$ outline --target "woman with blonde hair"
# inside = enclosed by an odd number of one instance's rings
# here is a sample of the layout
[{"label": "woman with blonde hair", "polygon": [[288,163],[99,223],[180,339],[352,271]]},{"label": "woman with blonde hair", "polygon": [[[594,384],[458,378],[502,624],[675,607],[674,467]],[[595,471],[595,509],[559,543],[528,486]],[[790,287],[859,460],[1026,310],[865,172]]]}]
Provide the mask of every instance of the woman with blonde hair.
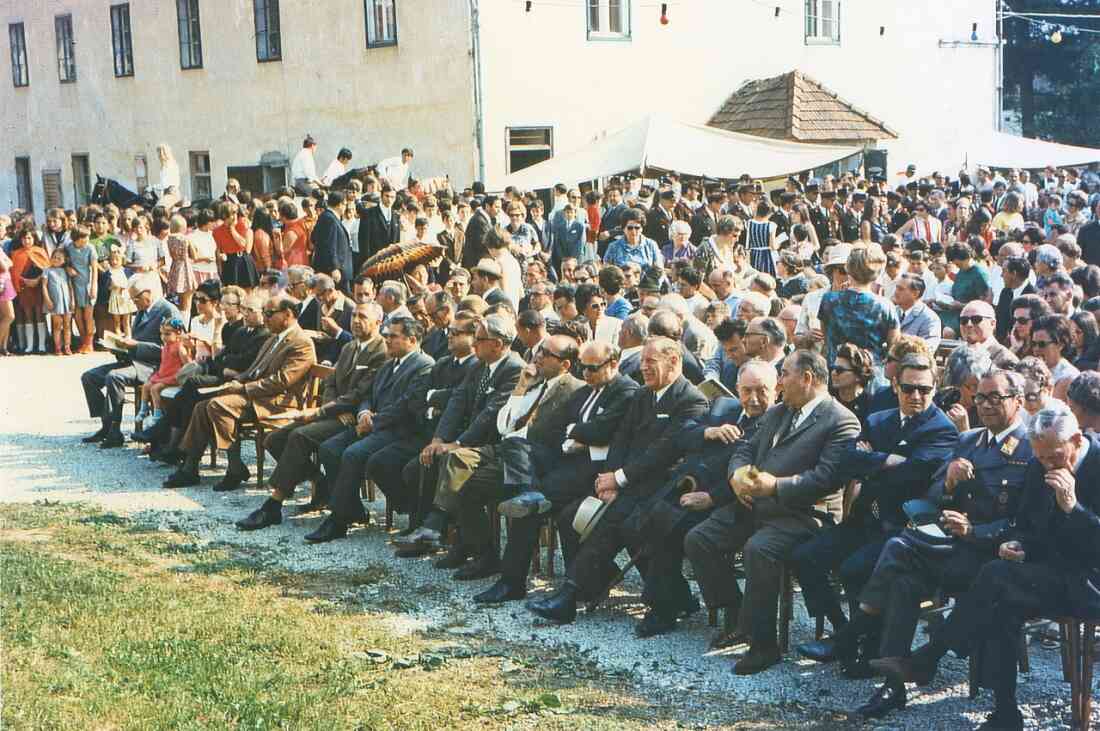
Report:
[{"label": "woman with blonde hair", "polygon": [[169,210],[180,201],[180,170],[169,145],[162,143],[156,147],[160,165],[160,175],[158,184],[153,187],[158,196],[157,205]]}]

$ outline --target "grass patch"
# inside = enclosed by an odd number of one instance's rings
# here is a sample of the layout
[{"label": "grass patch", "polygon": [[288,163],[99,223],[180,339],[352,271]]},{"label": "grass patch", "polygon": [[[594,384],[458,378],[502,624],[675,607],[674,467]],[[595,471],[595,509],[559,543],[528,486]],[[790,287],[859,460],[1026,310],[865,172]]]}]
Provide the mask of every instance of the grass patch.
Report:
[{"label": "grass patch", "polygon": [[[369,564],[357,570],[306,574],[275,570],[229,546],[200,545],[184,534],[139,528],[124,518],[79,507],[41,504],[32,506],[0,506],[0,634],[5,656],[0,676],[5,695],[0,724],[4,729],[326,729],[559,728],[612,729],[677,728],[724,709],[721,703],[691,711],[636,694],[628,678],[606,675],[580,654],[439,634],[394,636],[377,616],[334,601],[334,597],[383,581],[389,574],[385,566]],[[774,715],[780,711],[763,707],[757,721],[740,723],[725,717],[708,718],[705,726],[747,729],[785,727]]]}]

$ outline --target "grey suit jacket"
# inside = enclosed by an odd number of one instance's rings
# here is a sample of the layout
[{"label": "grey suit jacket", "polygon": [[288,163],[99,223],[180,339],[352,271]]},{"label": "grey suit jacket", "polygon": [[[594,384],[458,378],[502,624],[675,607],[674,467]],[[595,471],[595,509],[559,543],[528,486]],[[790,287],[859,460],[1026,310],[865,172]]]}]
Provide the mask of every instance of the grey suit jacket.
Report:
[{"label": "grey suit jacket", "polygon": [[902,318],[899,313],[901,333],[916,336],[928,342],[930,350],[934,353],[940,344],[942,332],[942,324],[938,315],[922,302],[917,302]]},{"label": "grey suit jacket", "polygon": [[430,373],[435,360],[418,350],[408,355],[406,360],[396,369],[397,361],[392,358],[386,361],[376,373],[367,396],[359,406],[358,413],[368,409],[373,412],[373,432],[389,430],[411,437],[415,432],[418,422],[418,415],[424,411],[426,394],[430,383]]},{"label": "grey suit jacket", "polygon": [[841,517],[842,497],[839,493],[838,468],[846,451],[860,435],[860,422],[856,416],[832,397],[826,397],[800,425],[781,439],[776,438],[787,431],[793,417],[793,410],[784,404],[775,405],[765,413],[751,440],[739,440],[735,445],[728,469],[729,478],[740,467],[750,464],[777,477],[776,492],[773,496],[758,498],[753,502],[752,512],[756,519],[799,517],[812,520],[814,509],[828,511],[838,523]]},{"label": "grey suit jacket", "polygon": [[585,385],[585,382],[566,372],[542,398],[536,413],[529,423],[527,437],[530,442],[545,444],[560,451],[566,425],[571,413],[567,408],[574,393]]},{"label": "grey suit jacket", "polygon": [[367,341],[362,351],[357,354],[358,342],[354,340],[348,343],[342,348],[334,368],[334,373],[326,379],[323,387],[321,417],[326,418],[333,418],[342,413],[353,413],[358,405],[370,392],[375,375],[386,359],[386,348],[384,340],[376,335],[372,340]]}]

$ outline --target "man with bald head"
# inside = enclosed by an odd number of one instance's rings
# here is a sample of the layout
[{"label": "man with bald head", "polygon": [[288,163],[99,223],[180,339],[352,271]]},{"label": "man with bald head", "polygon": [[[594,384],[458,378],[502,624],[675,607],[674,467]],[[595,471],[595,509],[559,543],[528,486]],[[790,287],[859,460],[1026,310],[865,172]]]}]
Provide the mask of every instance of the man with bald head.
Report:
[{"label": "man with bald head", "polygon": [[[681,344],[666,337],[651,336],[643,347],[641,364],[644,386],[633,398],[626,416],[617,428],[602,472],[596,476],[593,486],[594,495],[607,505],[600,521],[582,543],[572,524],[580,502],[564,511],[558,523],[563,545],[569,544],[575,557],[567,567],[567,580],[559,592],[548,598],[527,605],[533,612],[546,619],[563,623],[574,622],[578,600],[598,596],[608,587],[607,565],[626,543],[623,525],[637,507],[653,496],[667,478],[668,471],[683,455],[681,432],[691,420],[703,417],[708,407],[706,399],[682,374]],[[687,612],[691,606],[676,608]]]},{"label": "man with bald head", "polygon": [[999,368],[1009,368],[1019,360],[1009,349],[996,341],[995,332],[997,324],[996,313],[992,305],[982,300],[973,300],[966,304],[960,314],[960,335],[966,344],[983,350],[988,353],[993,364]]},{"label": "man with bald head", "polygon": [[754,359],[745,363],[737,374],[737,398],[720,397],[713,402],[707,415],[691,421],[680,436],[686,452],[683,460],[657,495],[638,508],[628,525],[630,544],[645,556],[645,590],[642,598],[650,609],[635,631],[642,638],[665,633],[675,628],[677,617],[675,609],[693,605],[691,591],[682,573],[684,538],[689,530],[705,520],[714,508],[736,502],[725,480],[726,468],[737,440],[751,438],[761,417],[775,402],[777,391],[777,372],[769,362]]},{"label": "man with bald head", "polygon": [[[333,372],[324,382],[320,406],[300,412],[292,423],[269,434],[264,443],[265,449],[275,458],[277,465],[269,480],[272,501],[279,504],[268,511],[273,515],[275,507],[279,507],[293,495],[299,483],[312,478],[316,483],[316,489],[310,502],[298,511],[302,514],[323,508],[328,503],[328,485],[312,458],[320,445],[328,439],[355,425],[355,408],[369,393],[376,373],[386,358],[385,344],[378,332],[382,316],[381,307],[373,303],[356,305],[351,320],[351,331],[354,339],[342,348]],[[255,529],[274,524],[270,521],[258,521],[256,525],[244,519],[239,526],[243,529]]]}]

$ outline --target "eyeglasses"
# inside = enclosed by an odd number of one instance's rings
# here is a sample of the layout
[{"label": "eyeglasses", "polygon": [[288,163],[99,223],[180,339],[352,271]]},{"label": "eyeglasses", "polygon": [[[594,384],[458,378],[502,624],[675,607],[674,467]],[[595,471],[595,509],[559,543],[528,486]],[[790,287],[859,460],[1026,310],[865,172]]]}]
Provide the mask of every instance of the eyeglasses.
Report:
[{"label": "eyeglasses", "polygon": [[203,296],[199,296],[197,295],[192,298],[197,303],[206,303],[211,301],[210,298]]},{"label": "eyeglasses", "polygon": [[960,323],[963,325],[977,325],[987,318],[983,316],[973,315],[975,316],[964,316],[960,317]]},{"label": "eyeglasses", "polygon": [[275,309],[263,308],[262,312],[265,318],[270,318],[284,310],[279,309]]},{"label": "eyeglasses", "polygon": [[606,303],[597,301],[589,302],[589,308],[599,308],[601,309],[606,308]]},{"label": "eyeglasses", "polygon": [[850,373],[854,373],[855,369],[853,368],[834,365],[830,369],[830,371],[836,374]]},{"label": "eyeglasses", "polygon": [[1030,318],[1026,317],[1013,317],[1013,322],[1018,325],[1025,325],[1031,322]]},{"label": "eyeglasses", "polygon": [[580,367],[582,371],[590,373],[594,373],[598,371],[611,362],[611,359],[608,359],[598,364],[589,364],[581,363]]},{"label": "eyeglasses", "polygon": [[933,387],[929,385],[909,384],[899,384],[899,388],[904,394],[909,395],[919,392],[922,396],[926,396],[932,393]]},{"label": "eyeglasses", "polygon": [[993,406],[998,406],[1008,399],[1015,398],[1017,394],[1004,394],[993,392],[995,393],[983,394],[979,393],[974,396],[974,403],[979,406],[985,403],[987,403]]},{"label": "eyeglasses", "polygon": [[536,355],[537,357],[548,356],[560,361],[568,360],[563,356],[553,352],[545,348],[542,348],[537,351]]},{"label": "eyeglasses", "polygon": [[640,225],[634,224],[632,225],[628,225],[623,228],[626,230],[639,230],[643,227]]},{"label": "eyeglasses", "polygon": [[1049,340],[1040,340],[1032,339],[1031,343],[1032,347],[1037,348],[1043,348],[1048,347],[1054,344],[1054,342]]}]

